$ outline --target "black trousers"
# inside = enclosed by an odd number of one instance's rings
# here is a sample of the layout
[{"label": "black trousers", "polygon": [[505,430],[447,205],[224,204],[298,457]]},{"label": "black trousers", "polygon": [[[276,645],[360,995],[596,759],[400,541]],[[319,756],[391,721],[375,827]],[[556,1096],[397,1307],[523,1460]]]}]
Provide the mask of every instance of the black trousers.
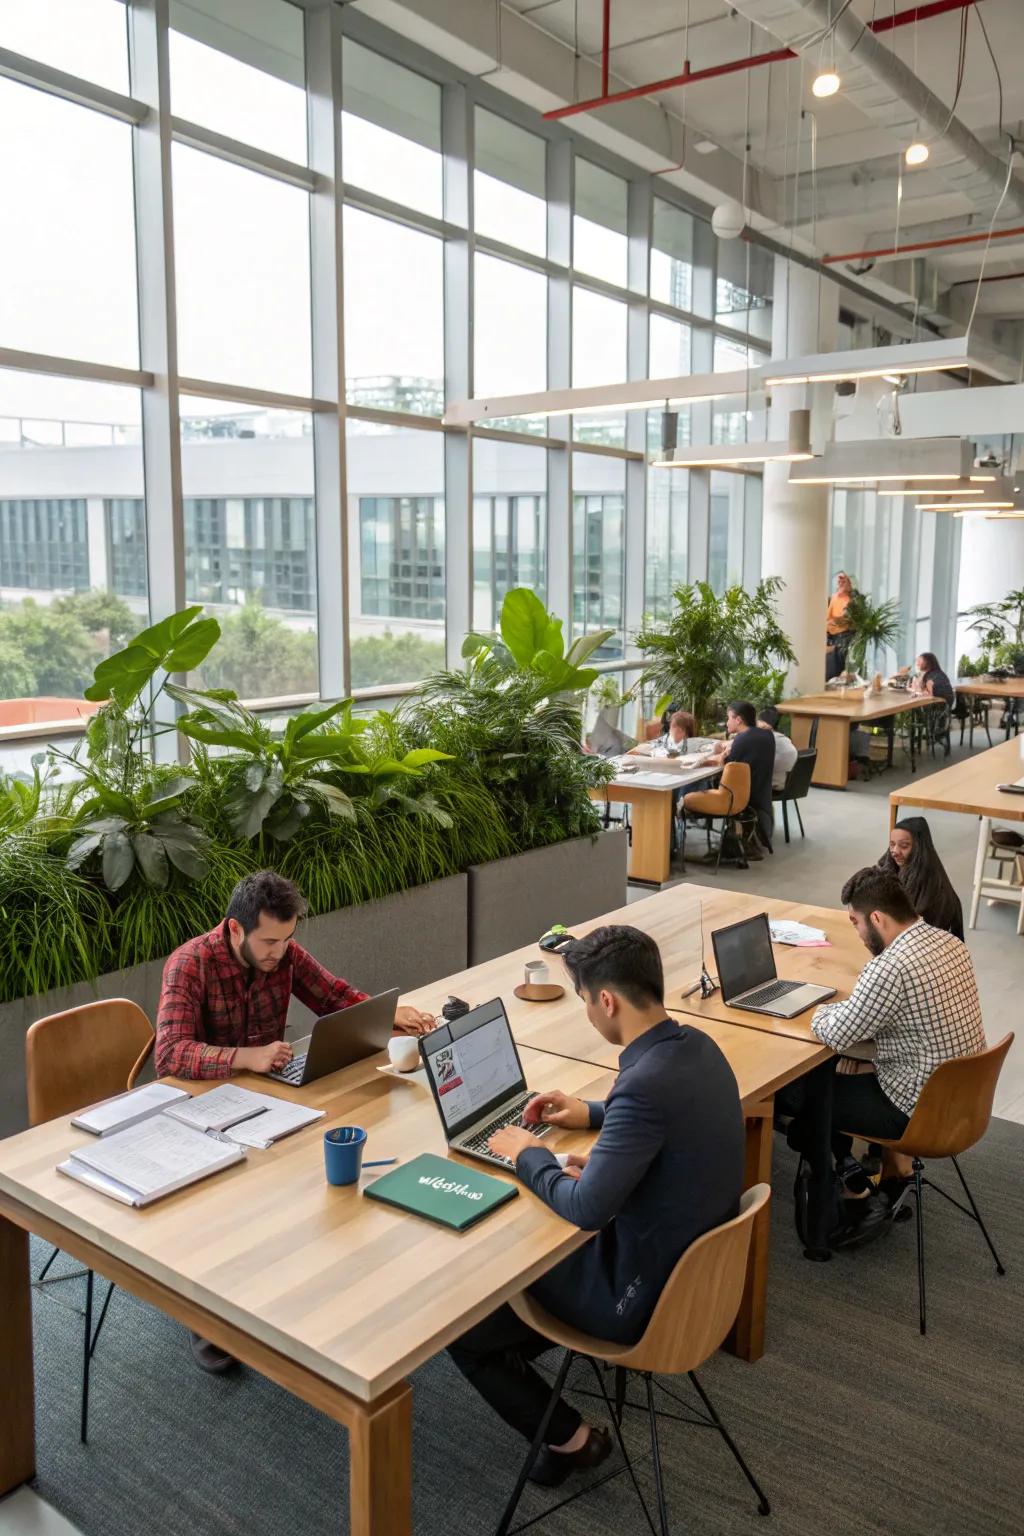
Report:
[{"label": "black trousers", "polygon": [[910,1118],[887,1097],[874,1071],[853,1074],[837,1073],[834,1080],[832,1114],[833,1125],[832,1150],[837,1159],[848,1156],[852,1147],[853,1133],[870,1140],[874,1138],[898,1139],[902,1134]]},{"label": "black trousers", "polygon": [[[521,1321],[507,1303],[476,1325],[449,1346],[448,1353],[460,1371],[501,1418],[531,1443],[541,1422],[551,1394],[551,1387],[529,1362],[556,1346]],[[563,1445],[578,1431],[582,1421],[580,1415],[561,1399],[556,1404],[546,1435],[546,1444]]]}]

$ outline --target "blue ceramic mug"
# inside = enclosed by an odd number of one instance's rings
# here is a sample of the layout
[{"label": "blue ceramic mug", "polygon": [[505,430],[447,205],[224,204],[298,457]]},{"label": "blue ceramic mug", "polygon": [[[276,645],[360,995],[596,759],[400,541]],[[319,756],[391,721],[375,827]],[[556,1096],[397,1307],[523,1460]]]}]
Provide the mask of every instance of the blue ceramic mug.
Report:
[{"label": "blue ceramic mug", "polygon": [[359,1179],[367,1136],[365,1129],[354,1126],[344,1126],[327,1131],[324,1135],[324,1151],[327,1182],[332,1185],[341,1186],[356,1183]]}]

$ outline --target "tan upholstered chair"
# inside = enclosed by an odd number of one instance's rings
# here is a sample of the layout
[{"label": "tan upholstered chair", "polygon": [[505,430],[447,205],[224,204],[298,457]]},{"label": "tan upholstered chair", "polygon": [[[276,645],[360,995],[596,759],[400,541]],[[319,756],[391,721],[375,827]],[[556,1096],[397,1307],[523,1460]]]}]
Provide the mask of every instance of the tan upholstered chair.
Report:
[{"label": "tan upholstered chair", "polygon": [[[556,1319],[525,1291],[510,1302],[523,1322],[565,1350],[548,1407],[497,1530],[497,1536],[506,1536],[524,1487],[573,1361],[578,1355],[590,1363],[607,1406],[622,1453],[650,1527],[654,1528],[622,1438],[621,1422],[627,1372],[636,1372],[645,1382],[654,1471],[662,1535],[669,1536],[668,1516],[662,1477],[654,1387],[680,1402],[654,1375],[689,1375],[705,1411],[684,1403],[690,1413],[720,1433],[757,1496],[760,1514],[770,1513],[769,1503],[694,1373],[717,1351],[736,1319],[742,1297],[754,1220],[770,1199],[770,1186],[759,1183],[742,1194],[738,1216],[700,1236],[682,1255],[666,1283],[642,1338],[636,1344],[618,1344],[591,1337]],[[617,1406],[613,1408],[606,1390],[599,1362],[617,1369]],[[569,1500],[563,1500],[546,1513],[551,1513]]]},{"label": "tan upholstered chair", "polygon": [[[719,785],[713,789],[692,791],[683,796],[681,824],[684,860],[686,815],[706,817],[706,822],[709,852],[711,844],[711,832],[716,821],[720,822],[716,874],[720,866],[724,835],[731,820],[744,820],[748,812],[751,783],[750,766],[745,763],[735,763],[725,760]],[[742,867],[746,867],[745,858]]]},{"label": "tan upholstered chair", "polygon": [[[1009,1033],[997,1044],[975,1055],[953,1058],[940,1064],[927,1080],[904,1132],[898,1140],[870,1136],[871,1140],[912,1158],[916,1215],[919,1297],[919,1325],[922,1336],[926,1331],[926,1305],[922,1192],[926,1183],[978,1224],[995,1262],[997,1275],[1005,1272],[956,1157],[977,1143],[988,1129],[998,1076],[1015,1035]],[[950,1157],[968,1201],[970,1210],[923,1176],[924,1160]]]},{"label": "tan upholstered chair", "polygon": [[[31,1025],[26,1035],[26,1074],[30,1125],[36,1125],[74,1112],[132,1087],[154,1044],[154,1029],[143,1009],[128,999],[94,1002],[42,1018]],[[80,1434],[83,1443],[87,1440],[90,1364],[115,1286],[111,1282],[96,1325],[92,1330],[94,1275],[90,1269],[86,1274],[86,1292]],[[36,1283],[43,1286],[46,1276],[59,1251],[54,1248]],[[57,1281],[76,1277],[81,1271],[58,1277]]]}]

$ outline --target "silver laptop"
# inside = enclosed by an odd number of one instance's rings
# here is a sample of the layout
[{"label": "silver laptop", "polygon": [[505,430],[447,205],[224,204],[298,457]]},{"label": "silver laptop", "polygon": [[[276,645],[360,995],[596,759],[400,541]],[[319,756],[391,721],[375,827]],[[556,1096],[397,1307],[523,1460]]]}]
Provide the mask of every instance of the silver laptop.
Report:
[{"label": "silver laptop", "polygon": [[294,1086],[302,1086],[384,1050],[393,1032],[399,991],[393,989],[316,1020],[310,1035],[295,1043],[295,1054],[286,1067],[268,1074],[272,1079]]},{"label": "silver laptop", "polygon": [[[420,1051],[449,1146],[461,1153],[501,1166],[511,1166],[511,1160],[494,1155],[487,1146],[488,1139],[498,1130],[511,1125],[520,1126],[524,1108],[533,1095],[527,1086],[502,1000],[495,998],[450,1023],[442,1024],[420,1039]],[[527,1128],[539,1137],[545,1135],[551,1127],[543,1124]]]},{"label": "silver laptop", "polygon": [[763,913],[713,932],[711,937],[723,1000],[728,1006],[786,1019],[790,1019],[834,996],[837,989],[814,984],[778,979],[767,914]]}]

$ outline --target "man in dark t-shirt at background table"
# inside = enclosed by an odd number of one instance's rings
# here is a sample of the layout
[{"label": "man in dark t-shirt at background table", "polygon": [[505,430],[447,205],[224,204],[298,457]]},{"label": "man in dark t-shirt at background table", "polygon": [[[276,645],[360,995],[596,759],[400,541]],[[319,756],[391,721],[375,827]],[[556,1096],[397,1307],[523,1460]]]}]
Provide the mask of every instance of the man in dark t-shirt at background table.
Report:
[{"label": "man in dark t-shirt at background table", "polygon": [[774,813],[772,797],[772,782],[775,754],[775,742],[772,732],[757,729],[757,716],[753,705],[746,701],[735,701],[728,705],[726,722],[729,739],[711,761],[748,763],[751,776],[750,807],[755,812],[760,840],[769,850],[772,846],[774,829]]}]

